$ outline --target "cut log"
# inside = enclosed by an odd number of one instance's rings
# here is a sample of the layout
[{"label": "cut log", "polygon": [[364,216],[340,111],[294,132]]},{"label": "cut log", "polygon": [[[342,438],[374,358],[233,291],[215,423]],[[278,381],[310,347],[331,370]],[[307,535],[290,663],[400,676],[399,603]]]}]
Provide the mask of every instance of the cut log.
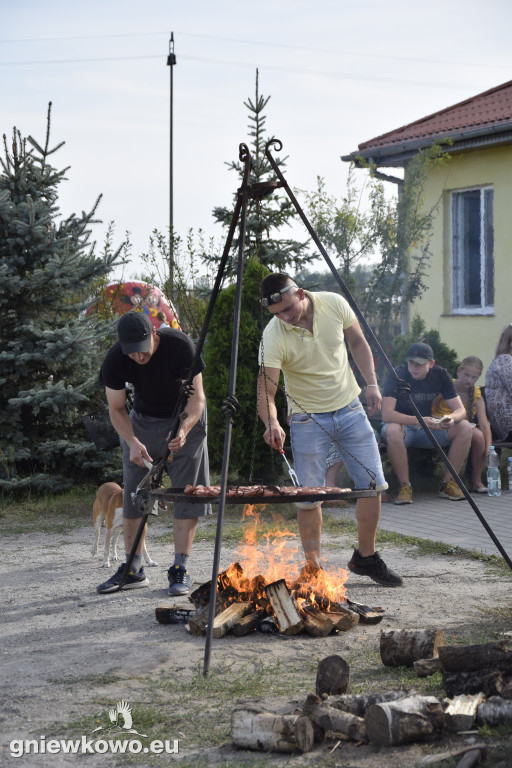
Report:
[{"label": "cut log", "polygon": [[437,672],[442,670],[442,666],[439,657],[434,658],[423,659],[413,662],[413,668],[418,678],[419,677],[424,677],[429,676]]},{"label": "cut log", "polygon": [[499,725],[512,723],[512,701],[504,699],[498,696],[493,696],[480,704],[477,711],[477,724],[486,724],[493,727]]},{"label": "cut log", "polygon": [[[190,634],[195,635],[206,635],[206,629],[208,621],[210,607],[208,603],[198,609],[194,615],[190,619],[186,627]],[[225,598],[227,599],[231,596],[232,592],[228,589],[218,595],[215,606],[215,617],[219,615],[224,609]]]},{"label": "cut log", "polygon": [[235,623],[232,628],[232,634],[238,637],[244,636],[255,630],[259,626],[261,622],[267,615],[265,609],[260,609],[248,614]]},{"label": "cut log", "polygon": [[509,679],[511,678],[507,678],[504,682],[503,688],[501,693],[501,697],[505,699],[512,699],[512,680]]},{"label": "cut log", "polygon": [[[347,607],[354,612],[359,614],[361,623],[372,625],[381,622],[384,616],[384,612],[380,609],[372,608],[366,605],[358,603],[350,599],[346,598]],[[338,609],[333,607],[333,611]]]},{"label": "cut log", "polygon": [[186,623],[191,618],[195,611],[193,607],[186,605],[178,605],[169,600],[165,600],[158,605],[155,610],[156,619],[159,623],[163,624]]},{"label": "cut log", "polygon": [[316,695],[320,697],[327,695],[339,695],[344,694],[348,691],[350,684],[350,668],[347,662],[339,655],[331,655],[321,660],[318,664],[316,678]]},{"label": "cut log", "polygon": [[442,675],[442,681],[444,689],[448,698],[464,694],[476,694],[481,692],[487,697],[500,695],[503,688],[503,676],[497,669],[486,669],[468,672],[448,672],[444,671]]},{"label": "cut log", "polygon": [[265,591],[270,602],[278,623],[280,632],[286,635],[295,635],[302,631],[304,625],[296,608],[284,579],[281,579],[266,586]]},{"label": "cut log", "polygon": [[474,695],[460,695],[449,700],[448,705],[445,709],[445,727],[453,731],[464,731],[473,729],[476,718],[478,706],[486,699],[483,693],[479,693]]},{"label": "cut log", "polygon": [[474,768],[482,760],[482,756],[480,750],[476,749],[471,749],[473,750],[469,750],[457,764],[456,768]]},{"label": "cut log", "polygon": [[438,629],[423,629],[421,630],[396,630],[382,631],[380,637],[380,653],[382,661],[385,666],[403,666],[412,667],[413,663],[421,659],[438,657],[438,648],[445,644],[444,633]]},{"label": "cut log", "polygon": [[302,715],[280,715],[267,712],[255,707],[245,705],[235,708],[232,713],[231,720],[231,737],[234,744],[238,747],[269,752],[303,753],[311,751],[314,741],[313,726],[309,718]]},{"label": "cut log", "polygon": [[315,637],[324,637],[330,634],[334,628],[334,622],[330,613],[318,610],[311,606],[301,611],[300,615],[307,633]]},{"label": "cut log", "polygon": [[419,766],[421,767],[429,765],[433,765],[453,758],[477,750],[480,752],[481,758],[483,761],[487,755],[487,745],[484,743],[477,743],[472,745],[450,751],[443,752],[426,756],[420,761]]},{"label": "cut log", "polygon": [[227,634],[233,625],[237,623],[241,618],[253,610],[254,606],[252,602],[243,602],[239,601],[231,604],[214,618],[213,629],[212,634],[214,638],[218,638]]},{"label": "cut log", "polygon": [[512,671],[512,652],[506,648],[503,641],[476,645],[446,645],[439,649],[439,655],[443,669],[449,672],[474,671],[494,668],[506,673]]},{"label": "cut log", "polygon": [[435,697],[414,695],[394,702],[387,702],[371,705],[367,710],[364,718],[367,732],[370,743],[381,746],[394,746],[406,743],[428,740],[439,736],[444,726],[444,714],[441,704]]},{"label": "cut log", "polygon": [[323,701],[328,705],[340,710],[362,717],[364,716],[368,707],[374,704],[385,702],[396,701],[410,696],[410,692],[404,691],[391,691],[389,692],[363,695],[363,694],[358,695],[348,694],[337,696],[329,696]]},{"label": "cut log", "polygon": [[316,695],[310,693],[301,709],[303,714],[308,716],[314,723],[325,731],[360,742],[367,742],[367,737],[364,719],[346,712],[343,712],[330,706],[324,702]]}]

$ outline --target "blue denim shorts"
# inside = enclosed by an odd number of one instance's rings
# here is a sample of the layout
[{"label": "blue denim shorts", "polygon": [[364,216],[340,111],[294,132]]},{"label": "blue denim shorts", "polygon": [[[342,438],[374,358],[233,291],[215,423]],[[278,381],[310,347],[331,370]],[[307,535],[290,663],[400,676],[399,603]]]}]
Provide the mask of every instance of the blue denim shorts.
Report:
[{"label": "blue denim shorts", "polygon": [[[374,479],[377,491],[386,489],[388,485],[384,478],[380,456],[374,432],[369,422],[359,399],[355,398],[349,405],[336,411],[323,413],[293,413],[290,422],[290,431],[295,470],[301,485],[308,487],[325,485],[326,462],[334,437],[336,454],[344,463],[355,489],[367,489]],[[298,503],[297,506],[306,508],[319,504],[316,502],[312,504]]]},{"label": "blue denim shorts", "polygon": [[[434,446],[427,434],[420,425],[401,425],[405,433],[404,441],[406,448],[417,448],[434,449]],[[434,436],[442,448],[448,447],[451,441],[446,430],[431,430]],[[387,423],[383,423],[381,430],[381,436],[384,443],[386,443],[386,433]]]}]

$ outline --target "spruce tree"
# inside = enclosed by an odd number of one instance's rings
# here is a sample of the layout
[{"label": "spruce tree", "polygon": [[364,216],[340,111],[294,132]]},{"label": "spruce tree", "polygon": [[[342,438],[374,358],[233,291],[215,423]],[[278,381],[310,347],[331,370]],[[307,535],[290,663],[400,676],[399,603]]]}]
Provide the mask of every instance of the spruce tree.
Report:
[{"label": "spruce tree", "polygon": [[98,363],[108,343],[105,324],[86,316],[95,285],[108,273],[119,259],[120,248],[116,253],[108,248],[99,258],[89,240],[99,197],[91,212],[61,218],[57,204],[59,187],[68,169],[56,170],[49,159],[63,144],[50,148],[51,103],[48,110],[45,144],[41,145],[30,136],[24,139],[15,127],[10,148],[4,133],[4,158],[0,157],[0,489],[4,492],[23,490],[61,490],[70,486],[75,478],[83,478],[105,463],[89,440],[80,416],[91,409],[91,399],[98,390],[97,380]]},{"label": "spruce tree", "polygon": [[[278,236],[285,227],[289,227],[298,217],[292,204],[285,192],[280,193],[276,191],[273,195],[260,199],[251,199],[248,206],[246,230],[246,252],[272,271],[296,272],[315,257],[306,253],[307,243],[284,238]],[[271,97],[259,94],[259,75],[256,69],[255,99],[250,98],[243,104],[249,110],[249,135],[251,139],[249,149],[252,159],[252,164],[249,182],[253,184],[274,178],[274,174],[265,154],[265,144],[274,137],[266,135],[266,120],[265,109]],[[231,222],[233,209],[217,206],[213,211],[213,217],[227,229]],[[227,268],[227,274],[234,275],[238,245],[238,239],[234,238],[232,256]],[[232,161],[225,164],[237,173],[239,187],[243,174],[243,167],[241,163]],[[286,157],[282,158],[277,157],[276,162],[282,170],[286,165]],[[206,261],[218,262],[220,257],[208,257],[205,253],[203,257]]]}]

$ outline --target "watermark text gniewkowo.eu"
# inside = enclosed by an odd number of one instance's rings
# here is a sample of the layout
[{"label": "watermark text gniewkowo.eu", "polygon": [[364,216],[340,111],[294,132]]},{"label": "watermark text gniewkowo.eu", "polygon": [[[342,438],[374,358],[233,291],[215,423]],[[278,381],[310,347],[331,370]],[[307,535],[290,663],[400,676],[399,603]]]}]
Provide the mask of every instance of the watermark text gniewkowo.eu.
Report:
[{"label": "watermark text gniewkowo.eu", "polygon": [[17,758],[29,754],[101,754],[109,753],[114,754],[177,754],[179,750],[179,740],[154,740],[145,746],[140,739],[93,739],[83,736],[79,739],[48,739],[43,735],[38,739],[14,739],[9,744],[11,757]]}]

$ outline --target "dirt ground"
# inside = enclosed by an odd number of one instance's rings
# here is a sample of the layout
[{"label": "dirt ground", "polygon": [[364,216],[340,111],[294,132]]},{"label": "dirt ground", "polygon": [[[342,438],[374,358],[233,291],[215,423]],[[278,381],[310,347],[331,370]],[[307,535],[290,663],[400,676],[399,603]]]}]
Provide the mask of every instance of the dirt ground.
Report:
[{"label": "dirt ground", "polygon": [[[177,690],[185,690],[202,671],[205,649],[205,638],[189,636],[182,624],[162,625],[155,620],[155,608],[167,595],[166,570],[170,562],[170,544],[162,539],[170,524],[161,518],[151,524],[147,548],[160,567],[148,568],[149,588],[106,595],[96,594],[96,586],[112,572],[101,568],[100,557],[91,557],[92,526],[82,526],[58,534],[24,533],[3,538],[0,561],[2,589],[0,660],[1,697],[0,718],[0,765],[35,766],[64,766],[81,764],[85,757],[60,754],[12,756],[10,745],[14,739],[68,738],[70,725],[93,716],[107,726],[108,712],[121,699],[141,708],[162,675],[173,677]],[[213,641],[210,671],[260,669],[280,663],[279,671],[284,676],[304,669],[303,681],[294,696],[272,696],[262,702],[270,709],[292,712],[314,688],[317,661],[335,652],[350,661],[352,681],[361,684],[367,674],[368,654],[376,656],[381,629],[441,628],[448,642],[467,637],[476,643],[479,628],[486,623],[489,610],[511,608],[511,581],[483,562],[446,555],[419,556],[414,547],[386,546],[380,549],[387,562],[404,577],[405,587],[397,589],[381,588],[366,578],[349,576],[348,595],[352,600],[385,609],[382,623],[372,626],[361,624],[351,631],[319,639],[305,635],[285,637],[255,633],[240,639],[230,636]],[[170,765],[175,761],[192,766],[325,765],[364,768],[378,764],[383,768],[416,766],[433,748],[423,743],[390,750],[342,744],[321,745],[306,756],[278,756],[237,750],[228,742],[198,750],[190,733],[196,728],[191,716],[188,727],[173,728],[173,710],[169,711],[168,739],[179,739],[179,752],[154,763]],[[351,535],[324,535],[325,568],[345,566],[351,554]],[[194,581],[201,583],[211,579],[213,542],[196,542],[189,568]],[[126,765],[152,765],[142,754],[124,760],[117,755],[87,755],[87,766]],[[227,723],[237,700],[252,700],[248,690],[224,706]],[[233,561],[233,547],[222,546],[221,571]],[[458,748],[481,736],[458,736],[453,743]]]}]

